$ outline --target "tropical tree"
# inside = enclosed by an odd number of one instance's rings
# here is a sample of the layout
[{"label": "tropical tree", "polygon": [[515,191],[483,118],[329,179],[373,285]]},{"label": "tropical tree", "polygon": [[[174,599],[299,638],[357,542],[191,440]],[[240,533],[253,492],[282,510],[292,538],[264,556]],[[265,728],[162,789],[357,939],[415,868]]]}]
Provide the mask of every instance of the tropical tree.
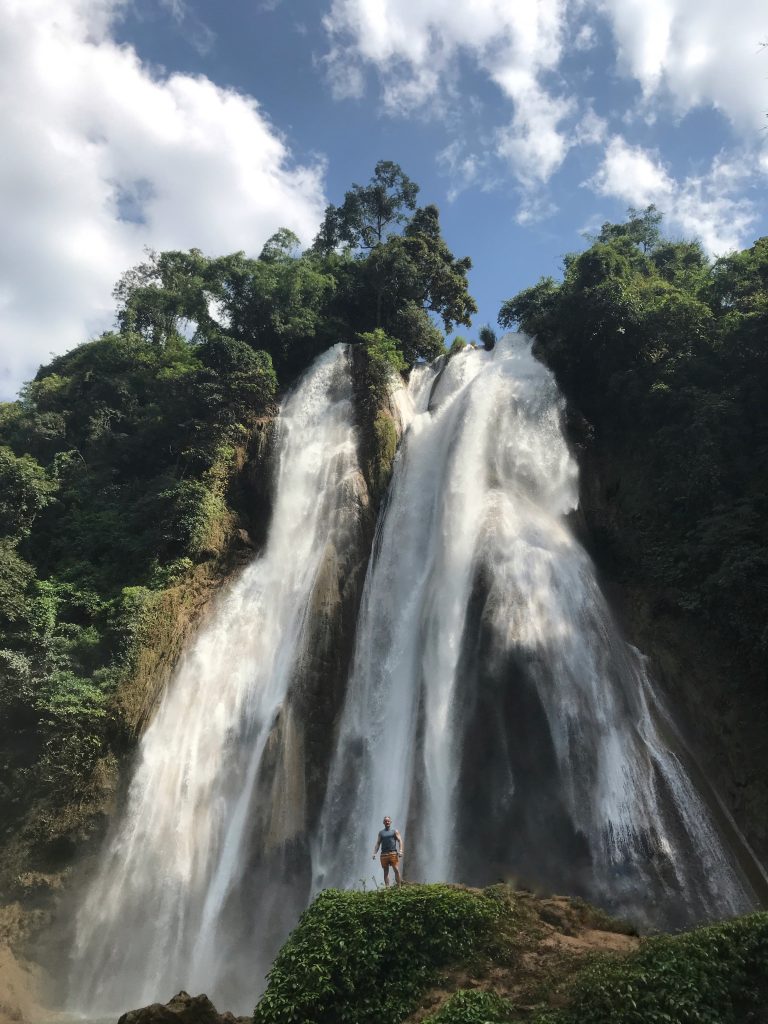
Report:
[{"label": "tropical tree", "polygon": [[407,211],[415,210],[419,187],[403,171],[398,164],[391,161],[382,160],[377,163],[369,184],[365,186],[354,184],[346,194],[340,207],[329,205],[314,245],[315,251],[326,253],[346,244],[354,249],[370,249],[382,243],[391,229],[407,221]]}]

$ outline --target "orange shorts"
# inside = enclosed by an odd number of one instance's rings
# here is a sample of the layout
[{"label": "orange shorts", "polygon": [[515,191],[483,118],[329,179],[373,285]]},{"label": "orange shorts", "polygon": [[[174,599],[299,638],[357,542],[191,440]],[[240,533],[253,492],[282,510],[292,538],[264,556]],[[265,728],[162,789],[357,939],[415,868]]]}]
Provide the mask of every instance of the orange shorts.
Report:
[{"label": "orange shorts", "polygon": [[395,852],[390,853],[382,853],[380,856],[380,862],[383,869],[390,866],[397,867],[399,862],[399,855]]}]

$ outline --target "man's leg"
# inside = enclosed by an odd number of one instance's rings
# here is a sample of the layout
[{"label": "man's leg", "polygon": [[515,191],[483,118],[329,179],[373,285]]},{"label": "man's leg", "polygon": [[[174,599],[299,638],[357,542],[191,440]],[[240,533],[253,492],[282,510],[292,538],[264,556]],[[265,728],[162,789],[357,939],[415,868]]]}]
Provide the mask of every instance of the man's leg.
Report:
[{"label": "man's leg", "polygon": [[383,864],[384,880],[385,887],[389,887],[389,862],[385,861]]},{"label": "man's leg", "polygon": [[393,866],[396,884],[398,886],[402,884],[402,881],[397,862],[394,862],[392,866]]}]

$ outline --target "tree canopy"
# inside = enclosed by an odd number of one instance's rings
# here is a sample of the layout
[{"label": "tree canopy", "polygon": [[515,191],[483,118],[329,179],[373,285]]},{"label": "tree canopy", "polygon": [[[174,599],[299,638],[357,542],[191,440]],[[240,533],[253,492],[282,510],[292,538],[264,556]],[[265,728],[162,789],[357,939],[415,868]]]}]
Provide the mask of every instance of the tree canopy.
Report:
[{"label": "tree canopy", "polygon": [[183,339],[198,345],[216,338],[230,338],[269,355],[281,386],[287,386],[315,355],[337,341],[351,342],[379,327],[395,339],[408,366],[420,358],[433,359],[445,349],[438,323],[448,332],[456,323],[469,325],[476,306],[468,291],[469,257],[455,258],[442,236],[436,206],[417,207],[418,186],[392,161],[379,161],[368,185],[353,185],[339,206],[329,206],[312,249],[302,254],[297,236],[283,228],[265,243],[257,259],[239,253],[208,259],[200,251],[149,253],[146,261],[125,273],[115,288],[120,335],[135,334],[157,347]]},{"label": "tree canopy", "polygon": [[370,249],[383,243],[390,230],[408,220],[407,212],[416,210],[416,198],[420,190],[418,185],[409,178],[398,165],[390,161],[381,160],[377,163],[372,177],[368,185],[353,184],[340,206],[329,205],[326,209],[324,219],[314,245],[318,252],[327,253],[344,245],[357,249]]},{"label": "tree canopy", "polygon": [[442,237],[437,206],[416,207],[418,188],[396,163],[380,161],[368,186],[353,185],[340,207],[329,205],[312,251],[328,259],[347,259],[347,284],[356,294],[341,290],[340,302],[351,299],[346,316],[353,310],[360,334],[377,327],[399,340],[406,363],[411,366],[418,358],[433,359],[443,351],[443,342],[432,316],[438,317],[447,333],[457,324],[469,325],[477,307],[468,290],[467,275],[472,265],[469,257],[455,258]]}]

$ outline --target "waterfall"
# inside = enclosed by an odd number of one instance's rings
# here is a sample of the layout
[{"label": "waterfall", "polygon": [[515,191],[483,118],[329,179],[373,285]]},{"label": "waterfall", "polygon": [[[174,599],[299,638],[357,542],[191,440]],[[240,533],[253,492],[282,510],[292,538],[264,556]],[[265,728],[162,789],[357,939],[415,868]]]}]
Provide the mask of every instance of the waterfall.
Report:
[{"label": "waterfall", "polygon": [[[534,357],[525,337],[508,337],[491,352],[471,350],[413,370],[408,386],[393,393],[393,410],[404,433],[361,592],[349,582],[367,559],[366,496],[357,461],[349,351],[340,345],[321,356],[284,403],[278,422],[273,516],[264,550],[223,593],[183,660],[141,742],[123,813],[113,830],[77,916],[70,1003],[85,1012],[113,1013],[168,997],[180,988],[206,992],[221,1006],[247,1013],[258,993],[269,962],[313,892],[325,886],[357,887],[381,876],[370,857],[383,816],[389,813],[406,838],[406,878],[486,883],[502,878],[585,896],[658,926],[748,910],[755,901],[733,849],[749,852],[727,816],[702,789],[642,655],[623,640],[599,587],[591,560],[570,529],[568,515],[577,507],[578,473],[561,431],[562,403],[551,375]],[[328,578],[347,601],[350,664],[336,658],[336,683],[321,657],[314,687],[307,685],[309,666],[339,636],[330,627]]]},{"label": "waterfall", "polygon": [[222,1005],[250,1012],[269,960],[308,897],[291,863],[286,870],[289,884],[281,886],[279,858],[294,859],[306,833],[300,729],[289,697],[312,630],[311,600],[327,554],[345,546],[350,521],[359,513],[359,486],[348,349],[338,345],[320,357],[282,407],[278,423],[274,511],[265,549],[225,592],[181,664],[141,742],[123,816],[107,845],[96,876],[78,912],[70,1002],[78,1009],[107,1014],[165,999],[182,987],[208,991]]},{"label": "waterfall", "polygon": [[564,519],[577,505],[578,473],[561,431],[562,403],[550,372],[534,358],[525,337],[505,338],[492,352],[466,350],[439,366],[418,369],[412,374],[410,422],[396,465],[363,594],[354,658],[322,819],[313,847],[314,888],[368,884],[381,874],[370,856],[383,815],[389,813],[406,838],[405,875],[413,880],[459,879],[481,884],[507,877],[589,896],[614,909],[660,923],[747,910],[753,899],[732,856],[724,847],[711,813],[689,779],[666,712],[650,680],[643,657],[622,639],[603,597],[590,560]]}]

